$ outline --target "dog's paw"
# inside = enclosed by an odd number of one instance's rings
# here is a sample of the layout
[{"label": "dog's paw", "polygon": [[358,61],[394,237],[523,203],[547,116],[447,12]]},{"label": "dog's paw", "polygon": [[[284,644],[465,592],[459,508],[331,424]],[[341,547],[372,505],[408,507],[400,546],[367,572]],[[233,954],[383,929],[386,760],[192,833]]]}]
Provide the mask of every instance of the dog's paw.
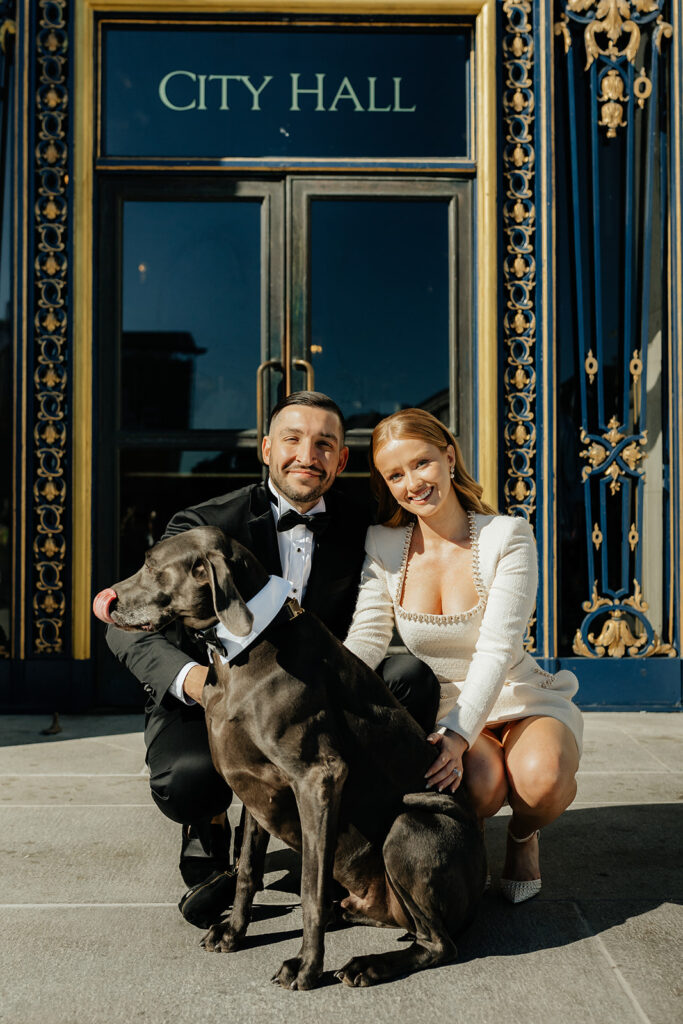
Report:
[{"label": "dog's paw", "polygon": [[215,952],[231,952],[239,948],[239,942],[240,936],[231,929],[229,925],[219,923],[212,926],[200,942],[201,946],[208,951]]},{"label": "dog's paw", "polygon": [[290,990],[308,990],[316,987],[320,980],[322,969],[304,965],[298,956],[289,960],[284,961],[278,972],[272,978],[273,983]]},{"label": "dog's paw", "polygon": [[337,979],[349,987],[368,987],[379,983],[385,980],[383,973],[376,969],[376,963],[378,959],[375,955],[352,958],[345,966],[334,974]]},{"label": "dog's paw", "polygon": [[370,977],[367,971],[367,956],[355,956],[339,971],[335,971],[335,978],[352,988],[365,988],[369,985],[375,985],[375,979]]}]

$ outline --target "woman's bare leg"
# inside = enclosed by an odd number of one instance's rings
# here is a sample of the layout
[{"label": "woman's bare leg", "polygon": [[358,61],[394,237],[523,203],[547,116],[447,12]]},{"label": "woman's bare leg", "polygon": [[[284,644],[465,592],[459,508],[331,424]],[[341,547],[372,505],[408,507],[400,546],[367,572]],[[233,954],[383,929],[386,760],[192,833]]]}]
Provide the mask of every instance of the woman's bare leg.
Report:
[{"label": "woman's bare leg", "polygon": [[489,730],[485,728],[463,758],[463,780],[468,790],[477,815],[481,819],[493,816],[503,805],[508,795],[508,784],[505,767],[503,748],[499,739]]},{"label": "woman's bare leg", "polygon": [[[503,732],[502,741],[509,787],[508,797],[513,814],[509,829],[514,837],[523,838],[556,819],[572,802],[576,794],[576,774],[579,762],[579,756],[575,739],[570,730],[559,720],[544,716],[535,716],[509,723]],[[520,881],[540,878],[539,848],[537,838],[520,845],[508,839],[503,878]]]}]

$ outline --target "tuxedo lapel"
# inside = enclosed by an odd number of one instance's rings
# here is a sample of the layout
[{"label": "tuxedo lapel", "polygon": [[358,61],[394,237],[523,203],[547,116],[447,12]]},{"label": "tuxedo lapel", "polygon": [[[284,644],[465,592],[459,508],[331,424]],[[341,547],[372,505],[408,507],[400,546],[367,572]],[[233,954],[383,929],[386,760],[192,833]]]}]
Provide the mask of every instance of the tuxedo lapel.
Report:
[{"label": "tuxedo lapel", "polygon": [[245,526],[249,539],[245,546],[254,553],[268,573],[272,575],[282,575],[282,570],[275,526],[267,490],[263,484],[254,489],[251,496],[250,509]]},{"label": "tuxedo lapel", "polygon": [[328,492],[325,496],[326,510],[330,516],[328,528],[316,539],[312,565],[304,601],[304,606],[317,607],[324,600],[325,592],[338,577],[345,574],[345,566],[348,556],[348,540],[343,519],[332,494]]}]

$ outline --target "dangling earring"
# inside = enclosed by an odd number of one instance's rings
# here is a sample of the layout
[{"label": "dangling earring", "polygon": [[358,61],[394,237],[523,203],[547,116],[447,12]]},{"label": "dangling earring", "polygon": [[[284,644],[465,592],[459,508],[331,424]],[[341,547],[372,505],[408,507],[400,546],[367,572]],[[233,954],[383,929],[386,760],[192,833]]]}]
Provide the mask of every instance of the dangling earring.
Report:
[{"label": "dangling earring", "polygon": [[456,467],[452,466],[450,468],[450,477],[452,481],[454,478],[455,472],[455,468]]}]

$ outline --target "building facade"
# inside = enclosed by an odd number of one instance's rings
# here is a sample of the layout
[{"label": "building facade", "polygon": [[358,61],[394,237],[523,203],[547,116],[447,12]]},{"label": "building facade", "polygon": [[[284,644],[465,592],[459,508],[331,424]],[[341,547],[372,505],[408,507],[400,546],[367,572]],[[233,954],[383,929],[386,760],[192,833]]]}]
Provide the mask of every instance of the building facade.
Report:
[{"label": "building facade", "polygon": [[342,485],[366,496],[368,435],[380,417],[407,405],[428,407],[453,429],[491,504],[531,521],[538,543],[541,584],[526,644],[547,670],[574,669],[583,707],[672,709],[681,706],[681,508],[683,496],[683,251],[681,228],[683,89],[681,0],[158,0],[16,0],[0,3],[2,174],[0,281],[0,705],[5,712],[140,706],[140,688],[113,664],[91,612],[92,594],[135,569],[173,511],[261,478],[258,449],[270,409],[281,395],[311,385],[337,398],[348,420],[351,460]]}]

